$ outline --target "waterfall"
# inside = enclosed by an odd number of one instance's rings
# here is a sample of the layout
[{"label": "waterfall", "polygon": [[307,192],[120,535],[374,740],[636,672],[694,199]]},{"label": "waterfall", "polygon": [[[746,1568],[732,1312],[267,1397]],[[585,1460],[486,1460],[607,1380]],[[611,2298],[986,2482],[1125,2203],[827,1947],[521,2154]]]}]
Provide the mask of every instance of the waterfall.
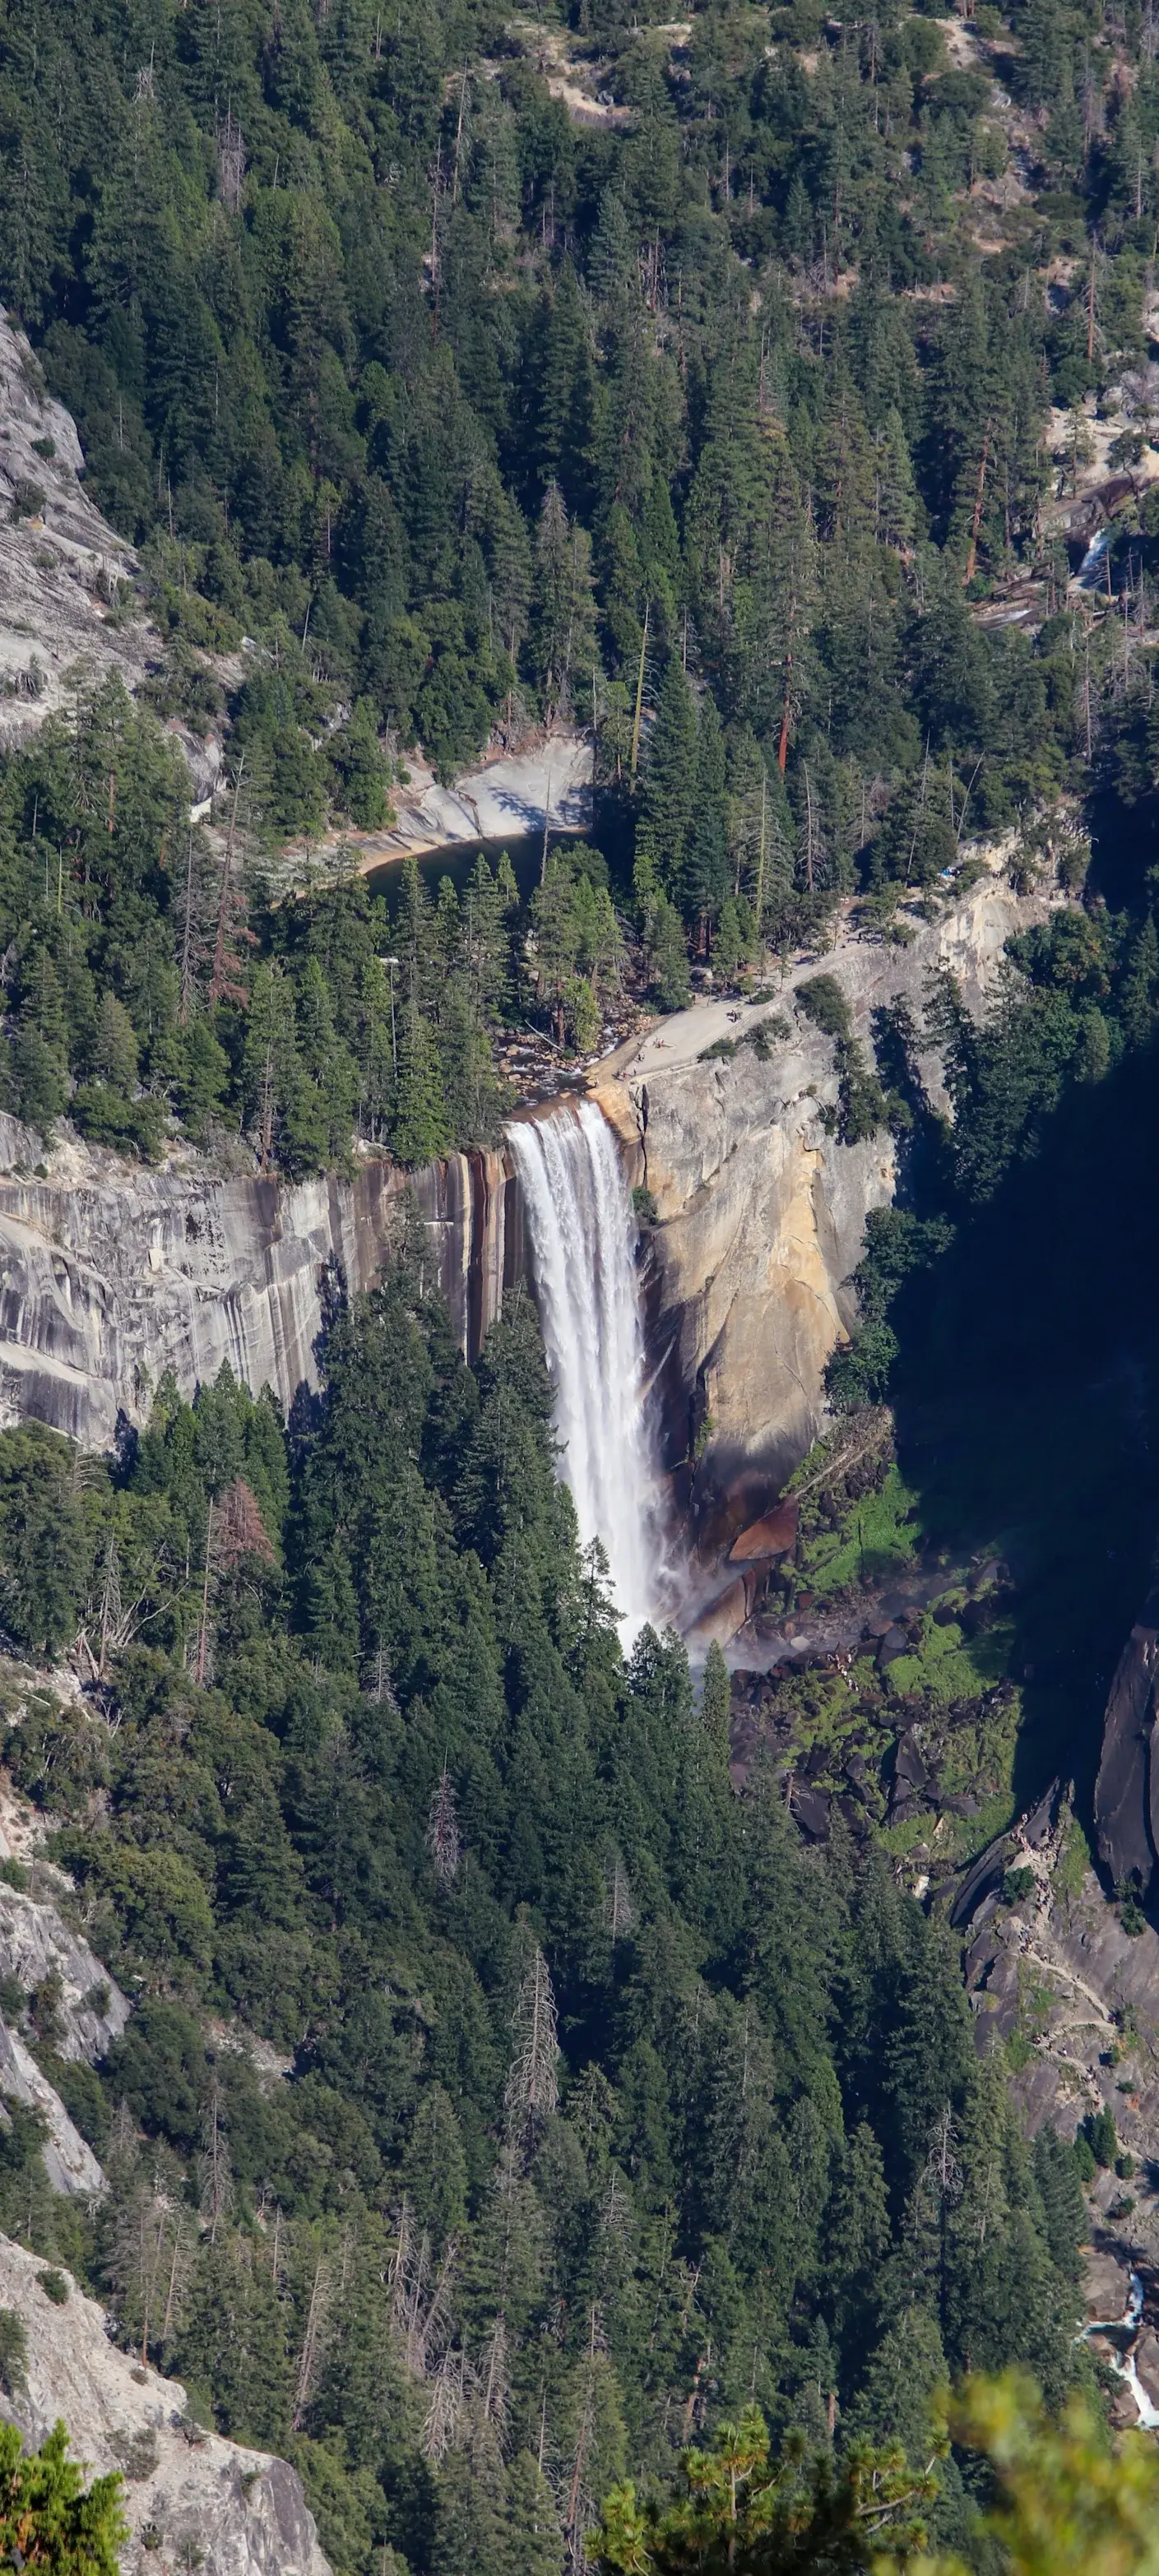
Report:
[{"label": "waterfall", "polygon": [[661,1541],[657,1486],[646,1417],[643,1342],[635,1275],[636,1230],[621,1162],[609,1125],[593,1102],[582,1102],[573,1108],[510,1126],[506,1135],[522,1188],[529,1226],[538,1306],[556,1400],[556,1430],[562,1446],[561,1468],[574,1499],[581,1545],[598,1537],[605,1547],[622,1628],[629,1639],[646,1619],[660,1617]]}]

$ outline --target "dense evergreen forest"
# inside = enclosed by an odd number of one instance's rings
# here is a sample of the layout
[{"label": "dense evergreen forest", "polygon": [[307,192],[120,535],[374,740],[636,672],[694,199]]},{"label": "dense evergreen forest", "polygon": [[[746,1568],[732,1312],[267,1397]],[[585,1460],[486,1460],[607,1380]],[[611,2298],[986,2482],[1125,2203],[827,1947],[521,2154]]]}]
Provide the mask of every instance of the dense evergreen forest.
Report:
[{"label": "dense evergreen forest", "polygon": [[[16,1782],[47,1805],[99,1954],[138,2002],[98,2075],[54,2054],[51,1994],[15,1999],[43,2065],[105,2160],[112,2192],[88,2227],[37,2183],[27,2120],[4,2151],[0,2222],[89,2272],[138,2348],[175,2365],[222,2429],[285,2449],[304,2471],[339,2576],[372,2576],[384,2544],[431,2576],[576,2565],[598,2499],[624,2471],[664,2482],[681,2443],[754,2398],[776,2430],[900,2437],[921,2466],[927,2398],[946,2370],[1022,2357],[1056,2399],[1075,2370],[1076,2248],[1086,2222],[1075,2153],[1048,2136],[1028,2150],[1008,2102],[1003,2057],[978,2060],[954,1940],[897,1886],[887,1850],[836,1838],[823,1854],[802,1844],[771,1764],[739,1801],[728,1780],[728,1679],[718,1652],[694,1691],[683,1646],[646,1630],[623,1662],[598,1552],[581,1559],[549,1439],[550,1392],[530,1305],[511,1306],[471,1372],[422,1281],[422,1238],[404,1228],[379,1290],[334,1320],[321,1404],[291,1428],[224,1378],[188,1406],[162,1387],[149,1429],[114,1462],[84,1464],[36,1425],[0,1437],[6,1626],[27,1656],[57,1654],[81,1629],[95,1685],[86,1710],[28,1698],[4,1748]],[[238,2022],[280,2052],[291,2080],[270,2080],[229,2037]],[[945,2536],[963,2536],[967,2502],[951,2461],[938,2514]]]},{"label": "dense evergreen forest", "polygon": [[[582,1053],[622,980],[673,1006],[699,963],[728,980],[823,930],[846,893],[884,940],[966,880],[971,834],[1009,828],[1017,883],[1060,878],[1074,903],[1018,943],[992,1021],[973,1028],[948,980],[928,999],[957,1123],[930,1112],[906,1015],[879,1017],[870,1066],[821,976],[804,1005],[835,1041],[845,1139],[894,1127],[904,1202],[873,1223],[861,1272],[862,1330],[831,1371],[837,1412],[895,1402],[901,1447],[874,1488],[883,1530],[1050,1522],[1054,1586],[1017,1602],[988,1664],[945,1628],[894,1687],[962,1711],[1004,1817],[1035,1729],[1089,1718],[1101,1662],[1132,1614],[1151,1476],[1073,1360],[1098,1344],[1100,1300],[1152,1365],[1150,1218],[1122,1229],[1159,1005],[1150,601],[1159,518],[1144,482],[1157,396],[1146,325],[1158,208],[1159,83],[1150,6],[979,5],[963,30],[894,6],[846,23],[817,8],[698,7],[680,28],[599,0],[534,26],[449,0],[0,0],[0,290],[81,429],[93,497],[140,550],[142,591],[163,646],[143,704],[108,685],[0,766],[1,1106],[148,1157],[175,1131],[294,1174],[342,1164],[356,1141],[410,1162],[495,1135],[505,1110],[492,1043],[521,1016]],[[68,1707],[6,1667],[7,1765],[50,1816],[99,1954],[137,2000],[127,2031],[97,2073],[59,2056],[51,1993],[0,1996],[106,2165],[111,2194],[91,2223],[50,2200],[26,2116],[0,2133],[0,2223],[87,2277],[137,2349],[182,2372],[194,2411],[299,2463],[337,2576],[558,2576],[625,2472],[666,2492],[679,2448],[750,2405],[818,2446],[894,2436],[924,2462],[928,2395],[945,2372],[1024,2359],[1055,2403],[1074,2374],[1083,2155],[1018,2133],[1001,2054],[979,2060],[951,1936],[904,1891],[875,1811],[804,1843],[771,1764],[731,1789],[727,1675],[647,1630],[624,1661],[600,1559],[579,1557],[532,1310],[517,1300],[467,1369],[405,1222],[378,1291],[330,1320],[321,1394],[290,1421],[224,1379],[188,1404],[163,1384],[148,1429],[99,1462],[33,1426],[0,1435],[4,1631],[31,1665],[72,1654],[90,1689]],[[416,742],[445,776],[485,746],[565,721],[595,731],[598,847],[558,852],[529,903],[484,859],[460,897],[404,872],[389,908],[349,874],[275,905],[264,870],[280,843],[376,828]],[[1119,424],[1107,458],[1123,482],[1100,592],[1075,591],[1050,501],[1086,464],[1092,394]],[[168,718],[225,733],[226,824],[194,831]],[[820,1486],[797,1568],[822,1592],[854,1567],[848,1519]],[[964,2460],[945,2462],[934,2531],[973,2550]],[[1040,1245],[1064,1220],[1072,1255],[1044,1298]],[[563,57],[593,85],[585,122],[556,94]]]},{"label": "dense evergreen forest", "polygon": [[[624,973],[667,1005],[687,995],[689,951],[734,975],[760,950],[817,934],[840,893],[860,888],[881,936],[901,936],[978,830],[1017,826],[1023,877],[1054,863],[1079,887],[1095,825],[1093,887],[1144,915],[1154,806],[1150,293],[1159,97],[1149,16],[1038,0],[952,28],[894,6],[847,25],[815,9],[701,8],[679,29],[593,1],[538,28],[464,5],[392,13],[372,0],[148,0],[101,9],[36,1],[0,13],[0,288],[81,428],[93,496],[141,549],[143,591],[165,647],[149,689],[157,714],[226,730],[230,851],[182,828],[180,770],[111,690],[3,774],[10,1098],[35,1121],[75,1085],[87,1133],[147,1153],[171,1110],[198,1136],[222,1114],[293,1169],[334,1160],[356,1132],[409,1158],[495,1129],[491,1036],[514,1012],[583,1051]],[[492,879],[424,944],[412,919],[387,1068],[383,920],[319,935],[272,929],[251,864],[286,836],[374,826],[416,738],[444,774],[484,746],[563,719],[595,728],[602,860],[557,862],[534,923]],[[1076,593],[1053,496],[1075,486],[1092,449],[1091,397],[1116,426],[1102,453],[1119,477],[1103,584]],[[589,84],[581,115],[560,95],[561,62]]]}]

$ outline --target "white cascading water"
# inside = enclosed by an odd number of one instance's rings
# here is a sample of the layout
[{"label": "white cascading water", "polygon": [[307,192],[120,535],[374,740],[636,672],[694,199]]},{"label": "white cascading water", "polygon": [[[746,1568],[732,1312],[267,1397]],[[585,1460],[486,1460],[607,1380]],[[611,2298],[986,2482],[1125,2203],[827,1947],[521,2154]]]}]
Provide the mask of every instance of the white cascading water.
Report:
[{"label": "white cascading water", "polygon": [[556,1395],[556,1431],[562,1446],[561,1469],[574,1499],[581,1545],[599,1537],[606,1551],[621,1627],[629,1641],[645,1620],[662,1618],[661,1529],[656,1476],[646,1418],[644,1348],[635,1274],[636,1229],[621,1161],[609,1126],[594,1103],[583,1102],[540,1119],[515,1122],[506,1132],[528,1216],[541,1327]]}]

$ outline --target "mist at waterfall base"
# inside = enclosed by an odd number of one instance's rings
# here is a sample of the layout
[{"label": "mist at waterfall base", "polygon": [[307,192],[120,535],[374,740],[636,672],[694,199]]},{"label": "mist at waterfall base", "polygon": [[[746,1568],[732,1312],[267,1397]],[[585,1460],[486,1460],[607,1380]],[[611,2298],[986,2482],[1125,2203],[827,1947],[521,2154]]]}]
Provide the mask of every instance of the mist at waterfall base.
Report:
[{"label": "mist at waterfall base", "polygon": [[645,1621],[662,1622],[669,1613],[659,1484],[648,1425],[644,1343],[635,1276],[636,1225],[619,1152],[610,1128],[595,1103],[585,1101],[536,1119],[515,1121],[506,1138],[518,1172],[529,1230],[541,1327],[556,1397],[555,1426],[561,1446],[560,1470],[573,1495],[582,1546],[598,1537],[606,1551],[622,1637],[628,1646]]}]

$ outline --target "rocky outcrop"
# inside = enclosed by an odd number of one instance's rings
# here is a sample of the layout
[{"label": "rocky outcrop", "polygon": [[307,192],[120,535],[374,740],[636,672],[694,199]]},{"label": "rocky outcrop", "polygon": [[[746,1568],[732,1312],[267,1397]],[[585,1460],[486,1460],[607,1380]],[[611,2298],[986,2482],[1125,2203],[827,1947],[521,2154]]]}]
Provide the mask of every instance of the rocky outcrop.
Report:
[{"label": "rocky outcrop", "polygon": [[130,582],[136,559],[83,492],[84,461],[73,418],[47,392],[40,367],[25,337],[0,316],[0,735],[16,740],[66,704],[78,679],[98,680],[116,671],[130,689],[138,686],[159,649],[136,615],[122,613],[132,602]]},{"label": "rocky outcrop", "polygon": [[823,1128],[821,1112],[837,1102],[832,1046],[805,1022],[767,1064],[747,1050],[731,1062],[699,1065],[629,1090],[643,1170],[661,1221],[651,1243],[650,1320],[664,1428],[665,1464],[672,1470],[699,1446],[694,1500],[701,1513],[728,1497],[733,1513],[746,1517],[779,1487],[811,1443],[820,1421],[825,1360],[855,1319],[855,1303],[847,1282],[861,1251],[866,1212],[892,1198],[896,1163],[888,1134],[848,1149],[836,1146]]},{"label": "rocky outcrop", "polygon": [[1154,1759],[1156,1678],[1159,1673],[1159,1586],[1156,1582],[1131,1633],[1114,1674],[1105,1712],[1102,1749],[1095,1796],[1095,1814],[1100,1855],[1115,1885],[1132,1881],[1142,1895],[1151,1888],[1159,1842],[1159,1780]]},{"label": "rocky outcrop", "polygon": [[[45,1168],[38,1136],[0,1117],[0,1423],[31,1415],[96,1448],[112,1443],[119,1413],[140,1424],[162,1373],[171,1369],[184,1393],[215,1377],[224,1361],[256,1393],[268,1382],[287,1410],[301,1386],[317,1386],[316,1344],[327,1300],[342,1282],[352,1293],[374,1284],[409,1177],[384,1160],[366,1160],[349,1179],[332,1176],[290,1186],[249,1172],[225,1176],[191,1152],[150,1171],[83,1146],[65,1131]],[[434,1260],[464,1348],[473,1355],[523,1259],[519,1227],[508,1221],[509,1177],[501,1155],[453,1155],[414,1176],[415,1193],[430,1228]]]},{"label": "rocky outcrop", "polygon": [[20,2315],[27,2339],[26,2388],[18,2397],[0,2397],[0,2415],[17,2425],[28,2449],[38,2446],[58,2419],[67,2424],[73,2456],[84,2462],[89,2476],[120,2469],[124,2475],[123,2510],[130,2532],[122,2554],[123,2569],[197,2567],[204,2576],[331,2576],[296,2472],[284,2461],[201,2432],[191,2423],[185,2389],[110,2345],[101,2309],[71,2284],[65,2305],[53,2304],[37,2283],[43,2264],[11,2240],[0,2237],[0,2304]]},{"label": "rocky outcrop", "polygon": [[5,2102],[38,2112],[47,2125],[40,2153],[53,2191],[89,2202],[103,2192],[106,2180],[98,2160],[76,2128],[54,2088],[43,2075],[21,2037],[0,2018],[0,2119],[9,2120]]},{"label": "rocky outcrop", "polygon": [[[832,1132],[839,1093],[833,1046],[793,1002],[796,985],[822,971],[841,982],[857,1036],[868,1045],[872,1011],[902,997],[918,1010],[931,971],[946,965],[958,976],[968,1004],[979,1009],[998,978],[1007,937],[1045,912],[1045,900],[1021,901],[995,872],[901,948],[862,939],[847,925],[829,956],[799,961],[773,1003],[734,1008],[711,1001],[664,1022],[610,1060],[597,1094],[631,1156],[632,1177],[652,1192],[659,1221],[650,1235],[646,1290],[666,1467],[675,1474],[692,1455],[699,1460],[690,1490],[694,1514],[705,1533],[731,1535],[769,1500],[815,1438],[822,1417],[824,1366],[856,1318],[850,1275],[861,1252],[866,1214],[893,1197],[897,1160],[889,1131],[849,1147]],[[770,1052],[764,1059],[747,1041],[763,1020]],[[923,1069],[933,1098],[939,1099],[939,1066],[932,1057]],[[703,1056],[723,1039],[736,1047],[732,1056]]]},{"label": "rocky outcrop", "polygon": [[85,1940],[71,1930],[55,1904],[0,1883],[0,1977],[12,1980],[30,1994],[50,1979],[56,1980],[53,2045],[62,2058],[96,2063],[125,2028],[130,2005]]},{"label": "rocky outcrop", "polygon": [[[72,1930],[51,1897],[0,1884],[0,1976],[38,1999],[39,2027],[50,2035],[52,2048],[65,2059],[97,2062],[123,2030],[129,2017],[129,2004],[85,1940]],[[2,2105],[12,2102],[39,2112],[47,2124],[41,2154],[52,2189],[67,2196],[91,2200],[103,2191],[106,2181],[100,2165],[17,2030],[0,2018],[0,2117],[8,2117]],[[66,1890],[69,1882],[39,1862],[32,1878]]]},{"label": "rocky outcrop", "polygon": [[[631,1178],[646,1183],[658,1207],[642,1275],[664,1462],[704,1530],[730,1537],[764,1510],[819,1428],[826,1360],[855,1319],[850,1277],[861,1249],[866,1213],[893,1195],[896,1157],[889,1132],[849,1148],[832,1132],[838,1092],[832,1045],[794,1005],[794,985],[822,969],[841,981],[863,1040],[875,1005],[902,995],[917,1003],[932,967],[951,964],[974,1003],[993,985],[1010,930],[1042,915],[1043,901],[1019,902],[1001,879],[990,875],[903,948],[860,939],[847,925],[830,956],[799,961],[775,1002],[735,1009],[714,1001],[671,1018],[620,1050],[592,1076],[597,1097],[625,1144]],[[328,1298],[341,1281],[354,1291],[374,1282],[408,1178],[383,1159],[361,1159],[352,1173],[287,1185],[247,1168],[226,1172],[188,1151],[148,1170],[84,1147],[65,1130],[47,1163],[32,1132],[0,1118],[0,1422],[35,1415],[94,1447],[112,1441],[119,1413],[140,1423],[165,1369],[186,1393],[228,1364],[255,1392],[268,1382],[285,1406],[317,1380],[316,1341]],[[462,1347],[472,1357],[527,1257],[516,1183],[505,1154],[454,1155],[413,1176]],[[789,1025],[764,1055],[744,1044],[729,1058],[700,1059],[717,1038],[739,1039],[758,1020]]]},{"label": "rocky outcrop", "polygon": [[355,851],[357,868],[366,874],[395,859],[462,845],[469,848],[521,839],[549,828],[552,834],[583,832],[591,823],[594,752],[591,736],[563,731],[536,738],[524,750],[503,753],[456,777],[453,785],[444,784],[417,754],[408,754],[408,780],[391,791],[396,821],[378,833],[346,834],[346,849]]}]

